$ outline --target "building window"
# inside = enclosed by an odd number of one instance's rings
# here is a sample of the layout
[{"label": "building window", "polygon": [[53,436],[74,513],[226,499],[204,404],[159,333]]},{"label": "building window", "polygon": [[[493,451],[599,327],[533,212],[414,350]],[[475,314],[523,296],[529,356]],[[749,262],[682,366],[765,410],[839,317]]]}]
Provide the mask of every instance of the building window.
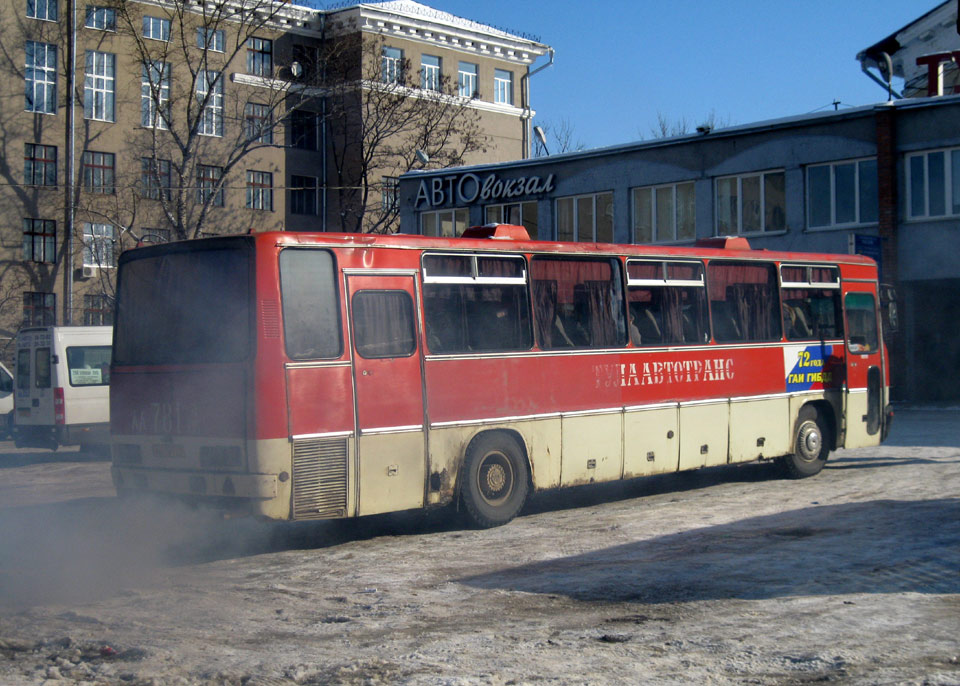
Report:
[{"label": "building window", "polygon": [[290,214],[313,215],[317,215],[317,177],[292,175],[290,183]]},{"label": "building window", "polygon": [[114,310],[112,302],[110,298],[103,294],[97,294],[93,295],[84,295],[84,311],[83,313],[85,326],[94,326],[113,325],[113,314]]},{"label": "building window", "polygon": [[305,80],[311,80],[315,77],[318,60],[318,49],[314,46],[298,44],[294,44],[292,48],[292,53],[293,61],[301,66],[302,72],[298,78]]},{"label": "building window", "polygon": [[960,148],[931,151],[907,156],[909,218],[914,219],[960,215]]},{"label": "building window", "polygon": [[253,103],[246,103],[244,110],[245,133],[248,141],[269,144],[273,144],[273,138],[272,117],[270,108],[267,104]]},{"label": "building window", "polygon": [[56,222],[51,220],[23,218],[23,259],[27,261],[53,263],[56,261]]},{"label": "building window", "polygon": [[168,202],[171,198],[171,160],[159,159],[155,162],[153,158],[141,158],[141,191],[142,197],[155,200],[166,199]]},{"label": "building window", "polygon": [[507,224],[524,226],[531,237],[536,239],[538,235],[538,203],[533,201],[506,204],[492,205],[485,207],[485,223]]},{"label": "building window", "polygon": [[141,125],[146,128],[169,129],[170,72],[170,64],[159,61],[153,61],[142,65],[141,92]]},{"label": "building window", "polygon": [[246,207],[250,209],[269,211],[273,211],[273,200],[272,173],[258,171],[248,170],[246,177]]},{"label": "building window", "polygon": [[318,118],[316,114],[312,112],[301,110],[294,110],[290,115],[290,129],[291,145],[296,148],[306,150],[317,150],[318,146]]},{"label": "building window", "polygon": [[114,54],[94,51],[86,51],[85,57],[84,118],[89,119],[111,122],[115,121],[115,69],[116,59]]},{"label": "building window", "polygon": [[116,10],[113,8],[93,6],[87,6],[86,10],[85,27],[99,30],[112,31],[116,31]]},{"label": "building window", "polygon": [[395,177],[383,177],[381,180],[381,210],[383,214],[395,213],[399,211],[399,180]]},{"label": "building window", "polygon": [[472,98],[478,95],[477,79],[478,69],[478,65],[473,63],[464,62],[460,61],[458,68],[458,82],[459,94],[461,97]]},{"label": "building window", "polygon": [[632,192],[633,205],[632,210],[633,239],[635,243],[666,242],[695,239],[695,195],[693,181],[684,183],[650,187],[634,188]]},{"label": "building window", "polygon": [[382,82],[401,84],[403,81],[403,51],[397,48],[383,45],[381,59],[381,74]]},{"label": "building window", "polygon": [[57,50],[56,45],[32,41],[26,41],[25,86],[25,109],[29,111],[50,114],[55,114],[57,106]]},{"label": "building window", "polygon": [[222,72],[210,70],[198,70],[196,85],[196,95],[199,105],[203,108],[198,133],[202,135],[215,136],[219,137],[223,135],[223,81],[220,77]]},{"label": "building window", "polygon": [[253,75],[269,78],[272,77],[273,72],[272,51],[272,40],[254,37],[250,37],[247,41],[247,73]]},{"label": "building window", "polygon": [[598,242],[613,243],[613,195],[611,191],[595,194],[561,198],[556,200],[556,224],[558,241]]},{"label": "building window", "polygon": [[42,292],[23,292],[23,326],[47,326],[55,324],[55,294]]},{"label": "building window", "polygon": [[170,33],[170,19],[147,16],[144,16],[142,21],[144,38],[163,41],[169,41]]},{"label": "building window", "polygon": [[114,180],[115,176],[115,157],[113,153],[85,151],[82,156],[82,179],[84,190],[95,193],[108,194],[113,194],[115,190]]},{"label": "building window", "polygon": [[224,30],[220,29],[212,29],[204,27],[197,27],[197,47],[205,50],[217,52],[224,52],[225,36]]},{"label": "building window", "polygon": [[58,21],[58,7],[57,0],[27,0],[27,17],[32,18],[50,21]]},{"label": "building window", "polygon": [[430,236],[459,237],[468,226],[469,213],[467,209],[446,210],[425,212],[420,213],[421,235]]},{"label": "building window", "polygon": [[716,183],[716,209],[717,235],[746,234],[785,230],[785,177],[783,170],[748,175],[717,178]]},{"label": "building window", "polygon": [[494,77],[494,92],[495,96],[494,101],[496,103],[511,105],[513,104],[513,73],[505,70],[496,69]]},{"label": "building window", "polygon": [[203,165],[197,165],[197,190],[196,203],[201,204],[210,201],[211,206],[224,207],[224,195],[222,186],[219,185],[223,176],[223,171],[222,167]]},{"label": "building window", "polygon": [[25,154],[24,181],[25,185],[44,186],[57,186],[57,148],[53,146],[25,143]]},{"label": "building window", "polygon": [[428,55],[421,55],[421,88],[425,90],[440,91],[441,61],[440,57]]},{"label": "building window", "polygon": [[807,225],[812,228],[855,225],[878,222],[878,183],[876,158],[862,160],[811,166],[807,170]]},{"label": "building window", "polygon": [[116,267],[115,240],[115,233],[114,226],[110,224],[102,224],[85,222],[83,232],[83,265],[103,268]]}]

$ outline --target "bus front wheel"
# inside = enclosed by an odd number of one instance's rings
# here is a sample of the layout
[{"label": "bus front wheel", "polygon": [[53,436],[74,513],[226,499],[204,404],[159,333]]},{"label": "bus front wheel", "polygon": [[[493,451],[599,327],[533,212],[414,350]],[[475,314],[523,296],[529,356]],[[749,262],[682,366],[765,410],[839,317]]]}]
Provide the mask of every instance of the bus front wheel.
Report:
[{"label": "bus front wheel", "polygon": [[810,406],[801,408],[798,418],[798,427],[793,453],[784,457],[782,462],[789,476],[793,478],[802,478],[812,476],[821,471],[827,459],[830,449],[830,437],[824,420],[817,408]]},{"label": "bus front wheel", "polygon": [[464,507],[471,522],[480,528],[489,528],[505,524],[514,518],[525,503],[528,491],[529,473],[526,460],[521,449],[513,438],[503,433],[488,433],[478,437],[469,445],[465,460],[461,494]]}]

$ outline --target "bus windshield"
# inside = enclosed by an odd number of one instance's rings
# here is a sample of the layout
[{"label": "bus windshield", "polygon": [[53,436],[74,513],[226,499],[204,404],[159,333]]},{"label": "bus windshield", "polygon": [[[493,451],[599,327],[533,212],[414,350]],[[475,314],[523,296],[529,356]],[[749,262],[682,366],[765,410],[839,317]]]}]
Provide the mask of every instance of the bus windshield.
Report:
[{"label": "bus windshield", "polygon": [[187,251],[174,245],[167,250],[152,249],[142,257],[135,255],[121,263],[117,304],[117,322],[114,356],[115,363],[126,365],[233,362],[246,359],[250,349],[250,253],[245,241],[221,241],[207,249]]}]

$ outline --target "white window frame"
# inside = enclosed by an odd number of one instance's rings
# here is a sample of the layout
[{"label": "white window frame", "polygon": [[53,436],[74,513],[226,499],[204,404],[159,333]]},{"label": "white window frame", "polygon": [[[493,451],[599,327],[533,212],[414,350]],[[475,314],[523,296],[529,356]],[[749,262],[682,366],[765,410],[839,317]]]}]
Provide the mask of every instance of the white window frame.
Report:
[{"label": "white window frame", "polygon": [[[568,239],[559,239],[560,202],[572,201],[573,205],[572,217],[573,221],[572,232],[573,230],[572,242],[600,242],[598,238],[598,201],[601,196],[609,196],[609,206],[613,212],[613,191],[601,191],[594,193],[559,197],[554,199],[554,233],[557,241]],[[592,225],[590,229],[590,238],[586,240],[580,240],[581,231],[578,204],[586,200],[590,200],[592,204],[591,214],[592,218]],[[610,217],[610,240],[605,242],[614,242],[616,228],[615,217]]]},{"label": "white window frame", "polygon": [[495,69],[494,76],[494,102],[498,104],[513,105],[513,72],[507,70]]},{"label": "white window frame", "polygon": [[168,42],[170,37],[170,19],[166,18],[149,16],[144,16],[142,21],[143,37],[146,39]]},{"label": "white window frame", "polygon": [[[651,244],[664,243],[682,243],[696,241],[696,189],[694,181],[683,181],[675,183],[631,188],[631,242],[640,243],[637,236],[637,230],[639,217],[639,194],[643,192],[650,192],[650,210]],[[680,211],[679,194],[681,186],[690,186],[694,197],[692,235],[679,237],[679,219]],[[669,230],[671,234],[668,238],[659,236],[658,215],[659,191],[670,191],[672,210]]]},{"label": "white window frame", "polygon": [[116,268],[116,234],[115,227],[111,224],[84,222],[83,233],[83,266],[88,266],[102,268]]},{"label": "white window frame", "polygon": [[[876,224],[877,220],[866,221],[862,220],[861,196],[863,191],[862,186],[861,165],[865,162],[876,162],[876,157],[863,157],[853,159],[830,162],[830,163],[810,165],[806,167],[806,222],[808,230],[823,230]],[[837,220],[837,193],[836,172],[838,167],[852,165],[854,170],[854,211],[855,219],[851,222],[841,222]],[[813,203],[811,175],[812,170],[829,168],[829,209],[830,219],[828,223],[813,224]]]},{"label": "white window frame", "polygon": [[248,209],[263,211],[273,211],[274,207],[273,200],[273,174],[269,172],[253,170],[247,170],[246,205]]},{"label": "white window frame", "polygon": [[224,102],[222,73],[218,71],[200,69],[197,74],[196,81],[196,95],[198,102],[203,108],[197,134],[206,136],[223,137]]},{"label": "white window frame", "polygon": [[170,81],[171,68],[169,63],[158,61],[142,64],[141,83],[141,125],[145,128],[154,128],[165,130],[169,128],[169,115]]},{"label": "white window frame", "polygon": [[[423,90],[440,91],[442,60],[439,56],[424,54],[421,57],[421,87]],[[435,64],[429,64],[426,60],[435,60]]]},{"label": "white window frame", "polygon": [[225,31],[222,29],[213,29],[201,26],[197,28],[197,47],[208,51],[224,53]]},{"label": "white window frame", "polygon": [[58,22],[58,0],[27,0],[26,17],[45,21]]},{"label": "white window frame", "polygon": [[84,26],[87,28],[112,32],[116,32],[116,9],[109,7],[87,5],[86,8],[85,22]]},{"label": "white window frame", "polygon": [[[428,211],[421,212],[419,218],[419,227],[421,235],[454,237],[458,237],[462,234],[462,230],[467,228],[469,225],[469,209],[465,208],[454,208],[442,210]],[[436,233],[426,233],[425,228],[425,218],[431,218],[436,228]],[[445,234],[442,232],[443,222],[448,221],[451,228],[451,233]],[[462,225],[462,229],[458,230]]]},{"label": "white window frame", "polygon": [[84,114],[85,119],[109,122],[115,122],[116,58],[115,54],[88,50],[85,55]]},{"label": "white window frame", "polygon": [[[28,93],[25,96],[25,110],[45,114],[56,114],[57,108],[57,45],[34,41],[26,41],[25,52],[25,88]],[[38,92],[42,95],[38,100],[37,96]],[[31,65],[31,51],[33,59]],[[42,55],[42,59],[38,59]]]},{"label": "white window frame", "polygon": [[[475,63],[460,61],[458,65],[458,92],[461,97],[472,98],[478,94],[478,65]],[[466,71],[464,67],[470,68]]]},{"label": "white window frame", "polygon": [[[920,221],[946,219],[960,216],[960,146],[927,150],[906,155],[905,162],[907,181],[907,194],[906,217],[907,221]],[[930,155],[943,154],[943,185],[944,213],[932,215],[930,205]],[[923,182],[923,213],[914,213],[914,167],[913,160],[921,159]]]},{"label": "white window frame", "polygon": [[[787,231],[786,215],[785,170],[781,168],[719,177],[714,178],[714,235],[728,235],[720,230],[719,195],[720,185],[722,181],[736,180],[737,186],[737,225],[731,233],[738,236],[775,235]],[[784,224],[782,228],[766,228],[766,212],[767,208],[766,189],[766,176],[779,174],[784,176]],[[761,222],[761,229],[744,232],[743,227],[743,180],[759,178],[760,198],[761,205],[759,214]]]},{"label": "white window frame", "polygon": [[384,45],[381,52],[381,82],[389,84],[403,84],[403,66],[404,50],[392,46]]}]

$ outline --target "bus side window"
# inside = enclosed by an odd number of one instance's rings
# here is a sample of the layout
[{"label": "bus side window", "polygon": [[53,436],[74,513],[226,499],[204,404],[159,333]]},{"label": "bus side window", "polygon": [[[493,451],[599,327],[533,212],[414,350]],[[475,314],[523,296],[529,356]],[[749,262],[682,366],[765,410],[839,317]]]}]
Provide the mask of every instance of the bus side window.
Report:
[{"label": "bus side window", "polygon": [[336,279],[336,265],[332,254],[324,250],[286,248],[279,255],[284,336],[287,354],[293,359],[337,358],[342,354],[342,340],[338,285]]},{"label": "bus side window", "polygon": [[718,342],[751,341],[775,341],[781,339],[781,313],[776,272],[773,264],[712,261],[708,267],[708,277],[714,335]]},{"label": "bus side window", "polygon": [[[596,259],[579,259],[544,257],[534,257],[531,263],[531,274],[534,287],[535,316],[540,345],[545,349],[572,347],[607,348],[625,346],[627,328],[624,316],[623,294],[619,260],[606,258]],[[556,285],[555,296],[552,291],[551,283]]]},{"label": "bus side window", "polygon": [[781,293],[784,335],[789,340],[825,340],[842,337],[839,272],[835,266],[781,265],[782,288]]},{"label": "bus side window", "polygon": [[355,344],[358,354],[367,359],[406,357],[412,355],[416,350],[412,300],[406,291],[389,291],[363,290],[354,294],[352,301]]},{"label": "bus side window", "polygon": [[522,256],[503,256],[460,254],[429,254],[424,256],[423,310],[428,349],[433,353],[501,352],[527,350],[532,346],[529,299],[526,276],[526,263]]}]

